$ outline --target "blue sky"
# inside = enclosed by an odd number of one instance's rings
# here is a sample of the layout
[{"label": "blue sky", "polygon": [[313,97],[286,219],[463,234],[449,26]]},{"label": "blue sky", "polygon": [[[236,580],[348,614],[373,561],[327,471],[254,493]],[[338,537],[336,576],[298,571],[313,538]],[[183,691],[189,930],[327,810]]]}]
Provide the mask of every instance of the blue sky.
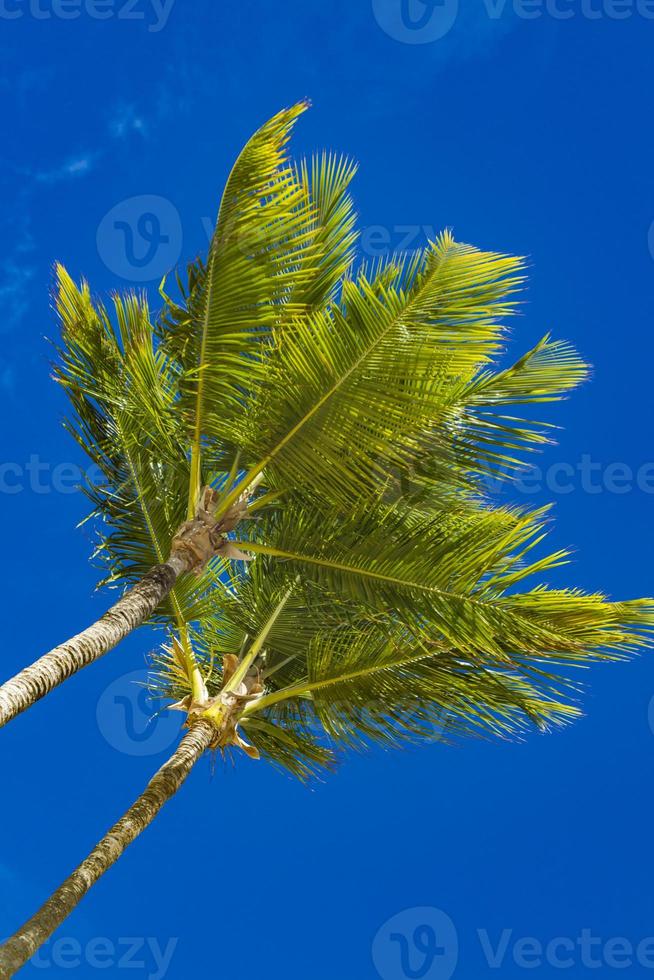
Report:
[{"label": "blue sky", "polygon": [[[574,342],[595,367],[592,383],[551,415],[565,429],[518,493],[536,504],[555,499],[554,545],[575,547],[574,564],[549,578],[622,597],[652,594],[654,451],[651,438],[654,289],[654,142],[651,135],[654,8],[647,0],[464,0],[399,0],[242,2],[130,0],[1,0],[0,7],[2,126],[0,173],[3,260],[0,269],[0,394],[3,412],[0,502],[4,540],[2,673],[8,676],[103,611],[108,597],[95,594],[89,532],[74,529],[86,510],[73,484],[82,459],[60,425],[65,404],[49,377],[47,340],[56,334],[48,298],[51,265],[57,258],[101,292],[138,283],[152,289],[166,265],[202,250],[232,158],[253,129],[278,108],[309,95],[315,106],[299,125],[297,152],[326,146],[349,152],[362,164],[354,190],[368,252],[418,244],[434,229],[451,226],[460,240],[530,256],[531,280],[522,316],[514,322],[513,351],[521,351],[549,330]],[[302,978],[472,980],[534,976],[583,976],[621,968],[628,977],[651,976],[654,963],[651,838],[654,666],[649,656],[631,664],[598,668],[588,674],[587,718],[562,734],[510,744],[435,746],[351,758],[331,780],[308,789],[246,758],[236,770],[202,763],[176,799],[75,913],[26,974],[147,977]],[[0,932],[8,933],[40,903],[124,810],[175,742],[176,719],[151,723],[134,687],[155,638],[143,631],[2,732],[4,795],[0,857]]]}]

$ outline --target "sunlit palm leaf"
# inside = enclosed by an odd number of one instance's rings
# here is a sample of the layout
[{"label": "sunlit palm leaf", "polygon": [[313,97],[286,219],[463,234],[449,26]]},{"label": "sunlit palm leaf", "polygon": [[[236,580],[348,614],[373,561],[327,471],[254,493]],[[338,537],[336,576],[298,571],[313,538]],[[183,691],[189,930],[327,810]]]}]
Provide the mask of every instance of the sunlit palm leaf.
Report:
[{"label": "sunlit palm leaf", "polygon": [[[387,472],[419,466],[432,456],[443,467],[470,469],[492,454],[495,467],[508,461],[505,450],[540,436],[531,425],[520,426],[502,419],[482,417],[480,410],[505,401],[510,375],[504,372],[494,380],[477,372],[496,353],[504,319],[514,306],[510,296],[522,280],[520,259],[479,252],[444,235],[426,253],[419,269],[385,270],[372,282],[364,276],[343,285],[342,305],[300,318],[274,335],[268,353],[268,385],[245,403],[237,439],[254,463],[242,485],[263,473],[268,485],[309,495],[346,509],[352,501],[374,495]],[[584,375],[584,365],[566,348],[550,347],[547,357],[534,355],[530,360],[529,384],[541,384],[554,398],[578,384]],[[224,504],[226,508],[237,494],[236,488]]]},{"label": "sunlit palm leaf", "polygon": [[[68,427],[95,467],[84,488],[92,504],[100,539],[96,553],[105,568],[104,584],[133,584],[155,565],[168,559],[172,539],[185,517],[189,467],[184,431],[177,410],[177,373],[153,340],[153,331],[146,300],[132,295],[114,300],[114,324],[104,307],[92,302],[88,286],[77,287],[62,267],[57,268],[55,303],[61,320],[62,346],[55,373],[71,401],[73,416]],[[157,618],[183,631],[186,624],[210,614],[216,602],[216,591],[225,568],[219,562],[200,578],[182,577],[158,611]]]},{"label": "sunlit palm leaf", "polygon": [[242,409],[243,392],[256,385],[264,370],[260,355],[260,344],[276,318],[276,308],[294,287],[303,283],[302,257],[311,244],[312,210],[287,156],[287,143],[295,120],[308,107],[303,102],[271,119],[250,139],[235,164],[226,185],[206,263],[195,268],[187,310],[175,308],[167,323],[166,344],[183,368],[180,406],[192,436],[192,466],[189,517],[200,488],[200,452],[205,438],[225,433],[227,419]]}]

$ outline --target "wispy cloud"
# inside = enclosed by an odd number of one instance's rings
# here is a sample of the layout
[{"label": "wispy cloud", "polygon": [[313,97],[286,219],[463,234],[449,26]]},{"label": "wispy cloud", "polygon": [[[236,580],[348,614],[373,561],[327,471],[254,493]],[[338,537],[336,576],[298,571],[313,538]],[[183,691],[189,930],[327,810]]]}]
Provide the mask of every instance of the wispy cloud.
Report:
[{"label": "wispy cloud", "polygon": [[[75,152],[38,168],[16,164],[0,159],[0,168],[13,178],[18,178],[20,190],[13,200],[12,213],[0,217],[0,231],[5,242],[9,242],[0,270],[0,336],[17,330],[28,314],[32,303],[32,286],[37,273],[37,246],[32,234],[29,215],[37,212],[35,201],[39,194],[59,185],[76,181],[89,176],[120,144],[129,139],[146,139],[158,125],[179,108],[167,84],[162,82],[155,99],[150,103],[148,112],[134,102],[117,102],[102,122],[98,145]],[[12,91],[47,86],[52,80],[51,69],[17,73]],[[14,384],[14,369],[8,361],[0,359],[0,391],[9,392]],[[0,70],[0,93],[9,88],[10,79],[6,71]]]},{"label": "wispy cloud", "polygon": [[[36,274],[36,269],[32,263],[35,250],[35,243],[32,235],[28,217],[23,215],[18,224],[18,232],[14,227],[10,234],[14,238],[11,252],[5,257],[0,274],[0,334],[9,332],[19,326],[30,305],[30,286]],[[9,368],[0,364],[0,383],[6,389],[9,385],[10,377]],[[10,238],[7,228],[5,238]]]},{"label": "wispy cloud", "polygon": [[54,184],[84,176],[91,171],[102,154],[98,151],[75,155],[52,169],[34,172],[30,175],[39,183]]},{"label": "wispy cloud", "polygon": [[11,394],[14,392],[16,385],[16,379],[14,367],[0,358],[0,391],[6,394]]},{"label": "wispy cloud", "polygon": [[0,911],[8,915],[16,908],[17,900],[23,901],[27,893],[24,880],[5,864],[0,863]]},{"label": "wispy cloud", "polygon": [[115,139],[123,139],[132,133],[136,133],[143,136],[147,135],[147,127],[144,118],[137,110],[135,105],[131,104],[122,104],[117,106],[109,122],[109,131],[111,136]]},{"label": "wispy cloud", "polygon": [[17,101],[22,106],[37,93],[47,92],[48,88],[55,76],[55,69],[51,66],[25,67],[13,67],[5,63],[0,69],[0,91],[10,92],[13,99]]},{"label": "wispy cloud", "polygon": [[11,255],[4,265],[0,281],[0,332],[5,332],[16,327],[29,307],[28,288],[34,277],[36,270],[31,267],[18,264]]},{"label": "wispy cloud", "polygon": [[[109,117],[106,129],[106,139],[103,145],[91,150],[73,155],[51,168],[37,171],[24,171],[25,175],[42,184],[55,184],[76,179],[88,175],[111,150],[112,143],[124,140],[134,133],[143,137],[148,136],[148,126],[143,116],[132,103],[119,103]],[[157,107],[156,116],[160,116],[160,111]]]}]

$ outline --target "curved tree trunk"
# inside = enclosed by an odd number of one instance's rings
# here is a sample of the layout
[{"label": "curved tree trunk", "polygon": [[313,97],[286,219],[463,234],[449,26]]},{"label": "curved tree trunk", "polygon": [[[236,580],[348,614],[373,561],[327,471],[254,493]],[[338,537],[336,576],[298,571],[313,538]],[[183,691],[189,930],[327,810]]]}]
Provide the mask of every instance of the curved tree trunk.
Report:
[{"label": "curved tree trunk", "polygon": [[148,619],[174,586],[180,574],[188,570],[189,563],[184,556],[173,554],[166,563],[156,566],[95,623],[43,656],[0,687],[0,728],[44,696],[77,671],[91,663],[113,648],[129,633]]},{"label": "curved tree trunk", "polygon": [[103,838],[84,861],[53,894],[33,917],[0,948],[0,978],[12,977],[35,953],[40,947],[64,921],[90,889],[124,852],[128,845],[148,827],[163,806],[178,790],[215,736],[215,729],[204,720],[195,723],[184,737],[173,755],[154,776],[141,796]]}]

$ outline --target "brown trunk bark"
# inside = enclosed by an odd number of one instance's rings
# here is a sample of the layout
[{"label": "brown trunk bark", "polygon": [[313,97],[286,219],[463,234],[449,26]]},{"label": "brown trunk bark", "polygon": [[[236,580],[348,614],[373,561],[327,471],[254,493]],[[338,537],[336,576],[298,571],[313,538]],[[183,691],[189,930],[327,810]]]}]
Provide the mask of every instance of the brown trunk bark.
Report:
[{"label": "brown trunk bark", "polygon": [[182,556],[174,555],[165,563],[155,567],[94,624],[49,652],[0,687],[0,728],[48,693],[77,671],[91,663],[113,648],[129,633],[148,619],[175,584],[179,575],[187,570],[189,564]]},{"label": "brown trunk bark", "polygon": [[154,776],[144,792],[119,821],[115,824],[84,861],[53,894],[33,917],[0,948],[0,978],[4,980],[14,975],[65,920],[100,877],[118,860],[130,843],[148,827],[163,806],[178,790],[215,736],[215,731],[209,723],[199,720],[186,734],[173,755]]}]

